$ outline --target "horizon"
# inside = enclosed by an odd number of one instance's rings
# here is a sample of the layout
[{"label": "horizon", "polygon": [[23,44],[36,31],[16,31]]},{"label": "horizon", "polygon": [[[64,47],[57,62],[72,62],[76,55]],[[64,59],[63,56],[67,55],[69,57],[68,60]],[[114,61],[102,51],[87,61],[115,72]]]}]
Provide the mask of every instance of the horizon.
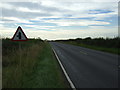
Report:
[{"label": "horizon", "polygon": [[[72,38],[64,39],[55,39],[57,40],[53,39],[55,40],[50,39],[52,40],[47,39],[43,39],[39,37],[33,38],[35,37],[31,38],[28,38],[28,40],[34,39],[38,40],[36,39],[40,39],[44,41],[45,40],[51,41],[55,41],[59,40],[57,41],[62,40],[71,40],[82,39],[83,40],[87,38],[96,39],[100,39],[101,38],[105,40],[107,39],[111,39],[120,38],[119,36],[115,37],[99,37],[95,38],[89,37],[79,38],[81,37],[76,38]],[[3,37],[5,38],[0,38],[2,40],[7,39],[11,40],[11,38],[7,37]],[[24,42],[24,41],[23,40],[23,42]]]}]

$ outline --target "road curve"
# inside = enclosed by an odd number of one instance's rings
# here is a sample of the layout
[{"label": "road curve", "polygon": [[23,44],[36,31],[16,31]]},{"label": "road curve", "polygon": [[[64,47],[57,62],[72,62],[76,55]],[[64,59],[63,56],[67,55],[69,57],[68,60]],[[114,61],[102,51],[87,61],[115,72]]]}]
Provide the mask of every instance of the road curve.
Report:
[{"label": "road curve", "polygon": [[118,65],[118,55],[111,54],[103,52],[90,49],[77,46],[65,44],[60,43],[56,42],[50,42],[51,45],[53,49],[54,49],[58,56],[65,69],[76,88],[118,88]]}]

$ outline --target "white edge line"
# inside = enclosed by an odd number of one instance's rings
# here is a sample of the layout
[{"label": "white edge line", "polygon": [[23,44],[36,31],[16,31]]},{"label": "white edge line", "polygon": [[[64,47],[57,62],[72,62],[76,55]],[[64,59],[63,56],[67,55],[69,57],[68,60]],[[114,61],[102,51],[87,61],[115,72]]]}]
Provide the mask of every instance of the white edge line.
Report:
[{"label": "white edge line", "polygon": [[53,51],[61,67],[68,81],[70,85],[73,90],[77,90],[76,89],[74,85],[69,77],[62,64],[56,53],[54,49],[52,48]]}]

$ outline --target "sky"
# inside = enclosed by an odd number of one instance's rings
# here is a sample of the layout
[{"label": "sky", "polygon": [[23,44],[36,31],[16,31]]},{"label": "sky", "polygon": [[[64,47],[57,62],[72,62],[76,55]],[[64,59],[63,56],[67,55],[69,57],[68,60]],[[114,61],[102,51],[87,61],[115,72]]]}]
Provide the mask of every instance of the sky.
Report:
[{"label": "sky", "polygon": [[83,38],[90,37],[94,38],[99,37],[110,37],[110,38],[118,36],[118,2],[119,0],[109,0],[72,0],[74,1],[68,0],[33,0],[35,1],[27,0],[28,1],[23,0],[19,1],[20,0],[12,0],[14,1],[9,0],[3,1],[5,0],[1,0],[0,3],[0,12],[1,10],[0,17],[0,33],[1,37],[7,37],[12,38],[18,26],[21,26],[28,38],[36,38],[40,37],[42,39],[54,40],[61,39],[66,39]]}]

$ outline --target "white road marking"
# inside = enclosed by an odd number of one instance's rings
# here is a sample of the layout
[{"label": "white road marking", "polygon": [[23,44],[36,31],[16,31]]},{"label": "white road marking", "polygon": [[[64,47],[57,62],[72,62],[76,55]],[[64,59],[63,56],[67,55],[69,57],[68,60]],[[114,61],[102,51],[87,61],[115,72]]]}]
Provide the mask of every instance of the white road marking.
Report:
[{"label": "white road marking", "polygon": [[68,81],[70,85],[73,90],[77,90],[76,89],[73,83],[69,77],[61,62],[56,53],[54,49],[52,48],[53,51],[61,67]]},{"label": "white road marking", "polygon": [[82,51],[79,52],[86,55],[87,55],[87,53]]}]

